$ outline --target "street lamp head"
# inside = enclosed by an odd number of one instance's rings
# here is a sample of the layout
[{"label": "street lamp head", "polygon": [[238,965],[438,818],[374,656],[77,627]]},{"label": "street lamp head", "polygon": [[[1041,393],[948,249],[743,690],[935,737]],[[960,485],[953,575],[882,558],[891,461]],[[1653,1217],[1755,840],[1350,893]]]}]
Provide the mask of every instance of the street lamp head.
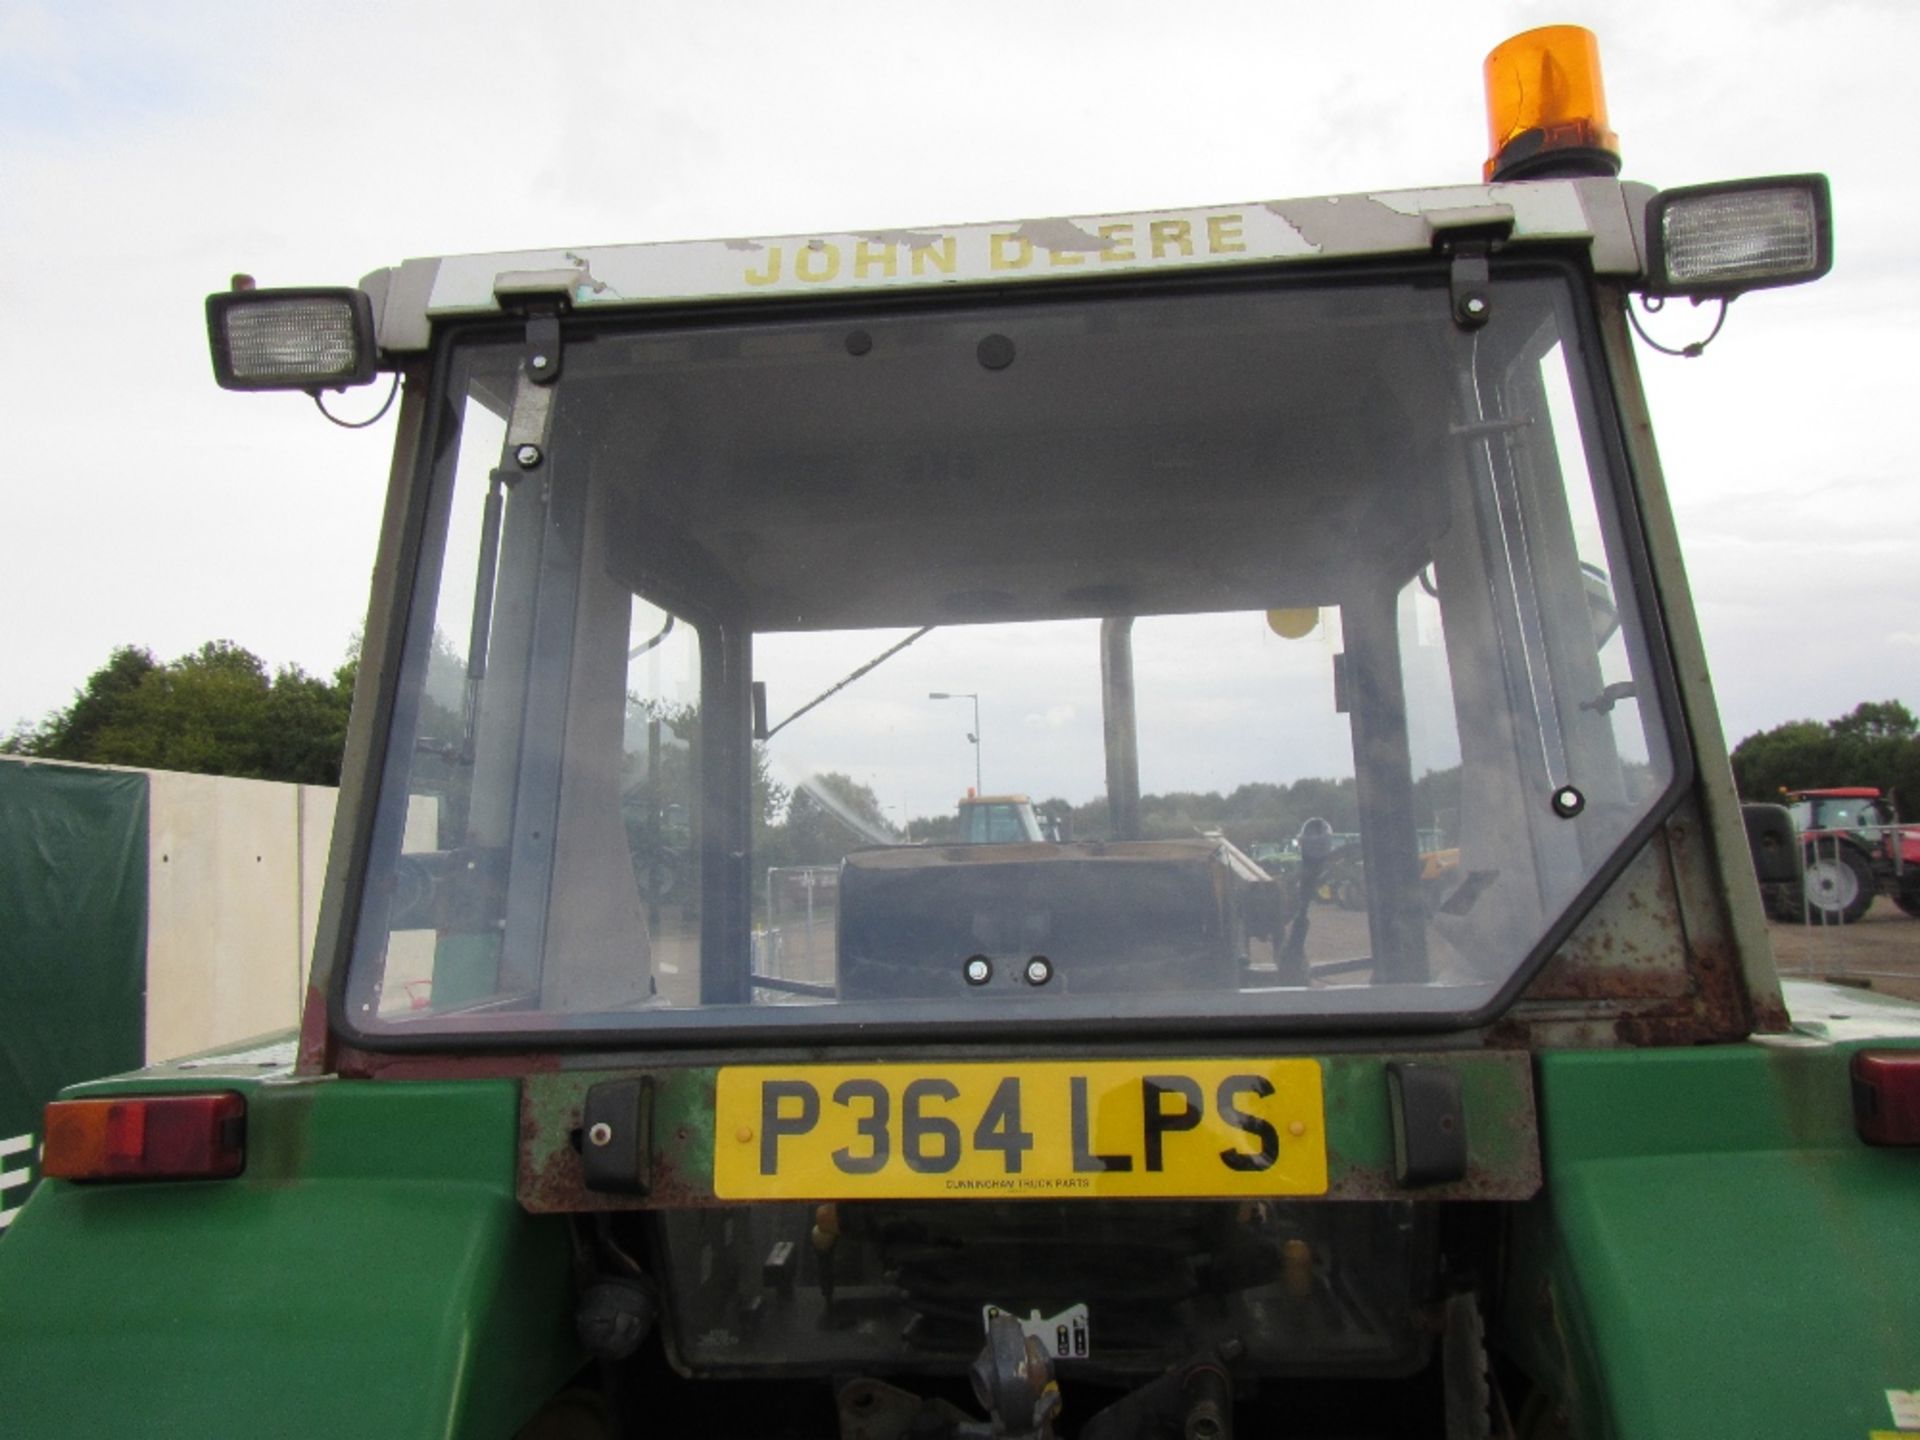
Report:
[{"label": "street lamp head", "polygon": [[929,692],[928,698],[937,700],[940,699],[955,698],[947,692]]}]

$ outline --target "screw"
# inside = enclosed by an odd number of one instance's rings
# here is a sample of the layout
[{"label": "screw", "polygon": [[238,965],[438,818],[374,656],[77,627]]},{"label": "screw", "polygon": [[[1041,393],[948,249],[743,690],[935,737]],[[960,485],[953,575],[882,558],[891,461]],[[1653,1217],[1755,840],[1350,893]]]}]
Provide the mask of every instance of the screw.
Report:
[{"label": "screw", "polygon": [[989,960],[981,956],[970,957],[965,965],[964,973],[967,983],[976,986],[987,984],[992,977],[992,966]]},{"label": "screw", "polygon": [[1469,315],[1477,317],[1483,315],[1488,308],[1486,300],[1478,295],[1467,298],[1464,304],[1465,312]]},{"label": "screw", "polygon": [[531,357],[531,367],[536,370],[543,370],[547,368],[550,362],[549,357],[543,354],[537,354]]},{"label": "screw", "polygon": [[604,1147],[611,1143],[613,1136],[612,1126],[605,1122],[596,1122],[590,1129],[588,1133],[588,1141],[596,1147]]},{"label": "screw", "polygon": [[1551,798],[1551,805],[1555,813],[1562,818],[1573,818],[1581,813],[1585,803],[1584,794],[1576,787],[1569,784],[1556,790]]},{"label": "screw", "polygon": [[1026,963],[1025,976],[1029,984],[1037,986],[1046,984],[1051,979],[1052,967],[1046,957],[1034,956]]},{"label": "screw", "polygon": [[542,453],[537,445],[525,444],[518,447],[515,453],[516,462],[524,469],[532,469],[539,465],[542,459]]}]

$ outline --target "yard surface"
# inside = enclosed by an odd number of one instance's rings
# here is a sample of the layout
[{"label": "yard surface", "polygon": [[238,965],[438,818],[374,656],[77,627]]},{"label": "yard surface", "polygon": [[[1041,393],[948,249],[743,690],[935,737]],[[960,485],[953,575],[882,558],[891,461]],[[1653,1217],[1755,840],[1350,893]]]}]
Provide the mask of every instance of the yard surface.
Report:
[{"label": "yard surface", "polygon": [[1859,921],[1847,926],[1821,927],[1768,922],[1778,968],[1785,977],[1844,981],[1902,998],[1920,1000],[1920,919],[1908,917],[1883,895]]}]

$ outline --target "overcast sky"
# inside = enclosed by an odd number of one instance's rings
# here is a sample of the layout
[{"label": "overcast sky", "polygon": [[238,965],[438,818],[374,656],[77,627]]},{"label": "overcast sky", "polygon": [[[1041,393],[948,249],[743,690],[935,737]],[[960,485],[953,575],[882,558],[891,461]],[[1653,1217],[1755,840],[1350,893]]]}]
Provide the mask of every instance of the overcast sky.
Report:
[{"label": "overcast sky", "polygon": [[[64,704],[117,643],[142,644],[167,659],[217,636],[318,673],[338,665],[363,613],[393,420],[355,433],[328,426],[303,396],[235,396],[215,389],[206,357],[202,297],[244,270],[266,285],[342,284],[411,255],[1099,213],[1478,180],[1485,149],[1480,61],[1499,39],[1539,24],[1573,20],[1597,31],[1628,177],[1669,185],[1814,169],[1832,176],[1838,222],[1835,272],[1817,286],[1744,298],[1704,359],[1641,357],[1729,737],[1891,696],[1920,709],[1920,499],[1912,442],[1920,399],[1920,272],[1909,66],[1920,49],[1920,5],[1719,3],[1185,4],[646,3],[110,4],[0,0],[0,406],[7,441],[0,476],[0,732]],[[1656,319],[1670,343],[1696,338],[1710,316],[1679,305]],[[336,408],[367,414],[379,395],[359,391]]]}]

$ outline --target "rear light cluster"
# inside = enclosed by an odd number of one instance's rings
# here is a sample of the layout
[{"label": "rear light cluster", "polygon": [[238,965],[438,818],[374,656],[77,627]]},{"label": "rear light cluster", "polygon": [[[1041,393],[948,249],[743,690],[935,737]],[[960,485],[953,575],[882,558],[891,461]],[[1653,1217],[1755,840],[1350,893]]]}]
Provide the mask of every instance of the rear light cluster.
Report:
[{"label": "rear light cluster", "polygon": [[236,1176],[244,1169],[246,1103],[237,1091],[208,1094],[126,1096],[53,1102],[46,1107],[42,1175],[72,1180],[214,1179]]},{"label": "rear light cluster", "polygon": [[1920,1146],[1920,1050],[1899,1051],[1861,1051],[1854,1056],[1851,1065],[1852,1093],[1857,1133],[1869,1144],[1892,1146]]}]

